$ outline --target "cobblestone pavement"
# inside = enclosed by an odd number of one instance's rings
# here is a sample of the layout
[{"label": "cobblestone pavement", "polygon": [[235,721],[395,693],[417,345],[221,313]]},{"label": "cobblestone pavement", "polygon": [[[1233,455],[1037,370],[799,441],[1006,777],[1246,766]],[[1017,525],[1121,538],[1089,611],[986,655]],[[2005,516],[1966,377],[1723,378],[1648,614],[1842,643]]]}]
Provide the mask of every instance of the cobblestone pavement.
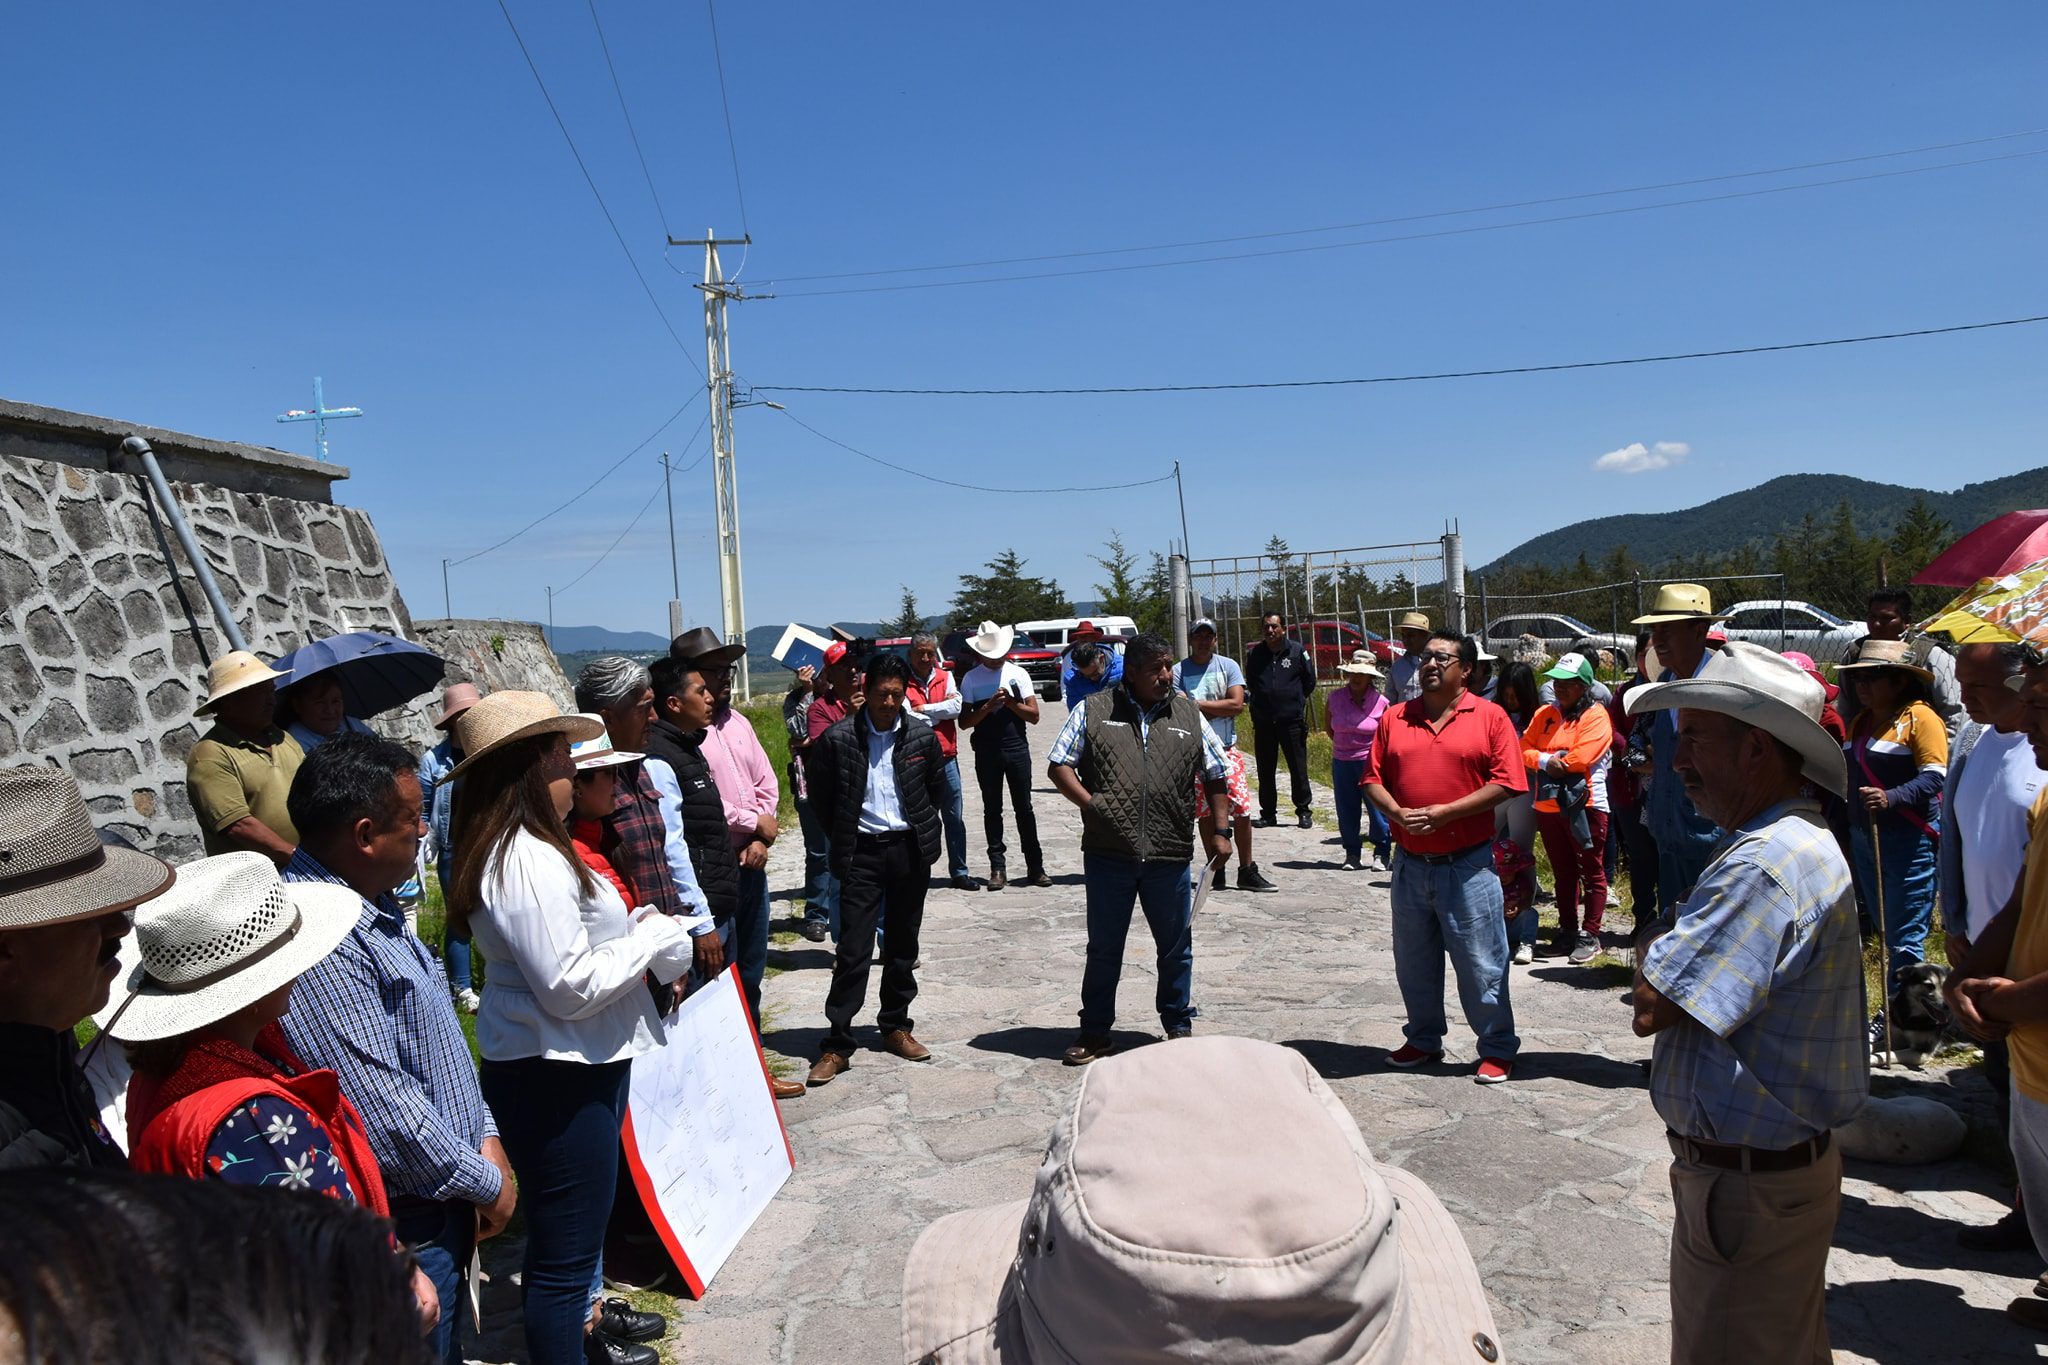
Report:
[{"label": "cobblestone pavement", "polygon": [[[1299,1048],[1343,1097],[1378,1158],[1422,1174],[1454,1214],[1478,1262],[1511,1361],[1654,1362],[1668,1359],[1668,1149],[1644,1087],[1648,1043],[1630,1034],[1621,967],[1515,967],[1512,993],[1524,1048],[1512,1083],[1480,1088],[1468,1075],[1475,1058],[1453,999],[1447,1064],[1416,1075],[1384,1068],[1403,1021],[1387,946],[1388,894],[1384,875],[1341,872],[1334,837],[1322,830],[1258,830],[1255,853],[1281,894],[1216,893],[1196,928],[1198,1030],[1264,1038]],[[680,1304],[675,1359],[817,1365],[899,1360],[901,1274],[910,1245],[929,1222],[954,1209],[1026,1197],[1057,1109],[1078,1078],[1057,1057],[1074,1035],[1085,940],[1077,817],[1041,777],[1035,801],[1054,886],[990,894],[934,889],[927,907],[915,1031],[936,1059],[918,1066],[866,1049],[845,1076],[782,1107],[796,1150],[796,1172],[697,1304]],[[1997,1182],[1988,1167],[1960,1160],[1919,1169],[1850,1165],[1829,1275],[1830,1324],[1838,1361],[1983,1362],[2037,1358],[2032,1339],[2006,1322],[2002,1309],[2042,1267],[2029,1255],[1980,1255],[1956,1247],[1954,1227],[1998,1217]],[[767,1046],[807,1066],[822,1035],[830,947],[797,940],[770,955],[785,971],[767,984]],[[1150,941],[1140,917],[1127,949],[1118,1036],[1124,1047],[1157,1040]],[[1930,1073],[1918,1083],[1980,1107],[1989,1098],[1975,1072]],[[799,841],[778,844],[771,885],[790,889],[802,879]],[[978,804],[969,780],[968,840],[977,872],[984,870]],[[1042,754],[1065,711],[1055,702],[1033,738]]]}]

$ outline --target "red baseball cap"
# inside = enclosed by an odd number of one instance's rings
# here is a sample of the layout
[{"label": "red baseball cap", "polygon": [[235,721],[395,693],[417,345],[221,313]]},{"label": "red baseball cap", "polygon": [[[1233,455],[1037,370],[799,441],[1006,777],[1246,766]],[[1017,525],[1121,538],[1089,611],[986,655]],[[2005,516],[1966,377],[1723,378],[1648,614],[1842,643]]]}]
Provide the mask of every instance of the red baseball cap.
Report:
[{"label": "red baseball cap", "polygon": [[835,641],[827,647],[823,656],[826,667],[831,667],[842,661],[848,653],[848,646],[845,642]]}]

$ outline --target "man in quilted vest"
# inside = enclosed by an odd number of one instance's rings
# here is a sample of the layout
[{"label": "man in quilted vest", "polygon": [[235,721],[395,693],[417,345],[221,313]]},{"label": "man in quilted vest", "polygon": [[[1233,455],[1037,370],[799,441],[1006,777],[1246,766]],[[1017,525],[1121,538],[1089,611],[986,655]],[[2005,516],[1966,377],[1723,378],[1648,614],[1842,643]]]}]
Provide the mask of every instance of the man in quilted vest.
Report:
[{"label": "man in quilted vest", "polygon": [[1211,864],[1220,868],[1231,850],[1231,811],[1226,788],[1229,760],[1194,699],[1174,690],[1173,650],[1161,636],[1139,634],[1126,645],[1123,686],[1096,694],[1070,713],[1050,752],[1049,777],[1056,789],[1081,809],[1089,939],[1083,981],[1079,1039],[1062,1054],[1066,1065],[1082,1066],[1112,1052],[1116,991],[1134,904],[1142,905],[1159,955],[1157,1008],[1168,1039],[1190,1037],[1196,1010],[1191,1001],[1193,953],[1190,861],[1195,847],[1195,795],[1198,785],[1209,803]]}]

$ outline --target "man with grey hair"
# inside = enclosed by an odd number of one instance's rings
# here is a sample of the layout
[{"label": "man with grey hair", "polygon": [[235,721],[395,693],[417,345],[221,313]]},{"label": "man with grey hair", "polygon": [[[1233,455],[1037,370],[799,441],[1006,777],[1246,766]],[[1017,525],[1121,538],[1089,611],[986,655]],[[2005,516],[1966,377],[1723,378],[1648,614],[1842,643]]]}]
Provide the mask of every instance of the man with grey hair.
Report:
[{"label": "man with grey hair", "polygon": [[[643,901],[668,914],[702,918],[693,928],[696,974],[705,979],[723,969],[726,952],[691,860],[684,830],[680,784],[671,766],[656,757],[616,766],[616,808],[606,822],[619,836],[618,848],[610,856]],[[646,666],[623,656],[606,656],[590,662],[578,675],[575,685],[575,707],[603,720],[616,750],[642,753],[655,714],[651,676]]]},{"label": "man with grey hair", "polygon": [[944,832],[952,887],[963,890],[983,890],[984,883],[970,873],[967,857],[967,833],[964,819],[963,792],[957,759],[957,719],[963,706],[952,675],[940,665],[940,643],[934,634],[922,631],[912,637],[909,654],[910,673],[904,706],[908,713],[932,726],[944,756],[943,776],[949,798],[940,811]]}]

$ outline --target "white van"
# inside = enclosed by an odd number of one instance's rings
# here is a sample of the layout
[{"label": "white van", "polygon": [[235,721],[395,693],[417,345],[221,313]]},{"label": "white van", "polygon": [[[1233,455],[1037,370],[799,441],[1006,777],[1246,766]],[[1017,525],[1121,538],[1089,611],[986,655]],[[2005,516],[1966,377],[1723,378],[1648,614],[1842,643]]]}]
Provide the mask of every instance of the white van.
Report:
[{"label": "white van", "polygon": [[1106,643],[1118,644],[1139,633],[1135,621],[1127,616],[1094,616],[1096,617],[1016,622],[1015,628],[1030,635],[1036,642],[1045,647],[1063,651],[1068,647],[1072,633],[1085,618],[1104,633]]}]

